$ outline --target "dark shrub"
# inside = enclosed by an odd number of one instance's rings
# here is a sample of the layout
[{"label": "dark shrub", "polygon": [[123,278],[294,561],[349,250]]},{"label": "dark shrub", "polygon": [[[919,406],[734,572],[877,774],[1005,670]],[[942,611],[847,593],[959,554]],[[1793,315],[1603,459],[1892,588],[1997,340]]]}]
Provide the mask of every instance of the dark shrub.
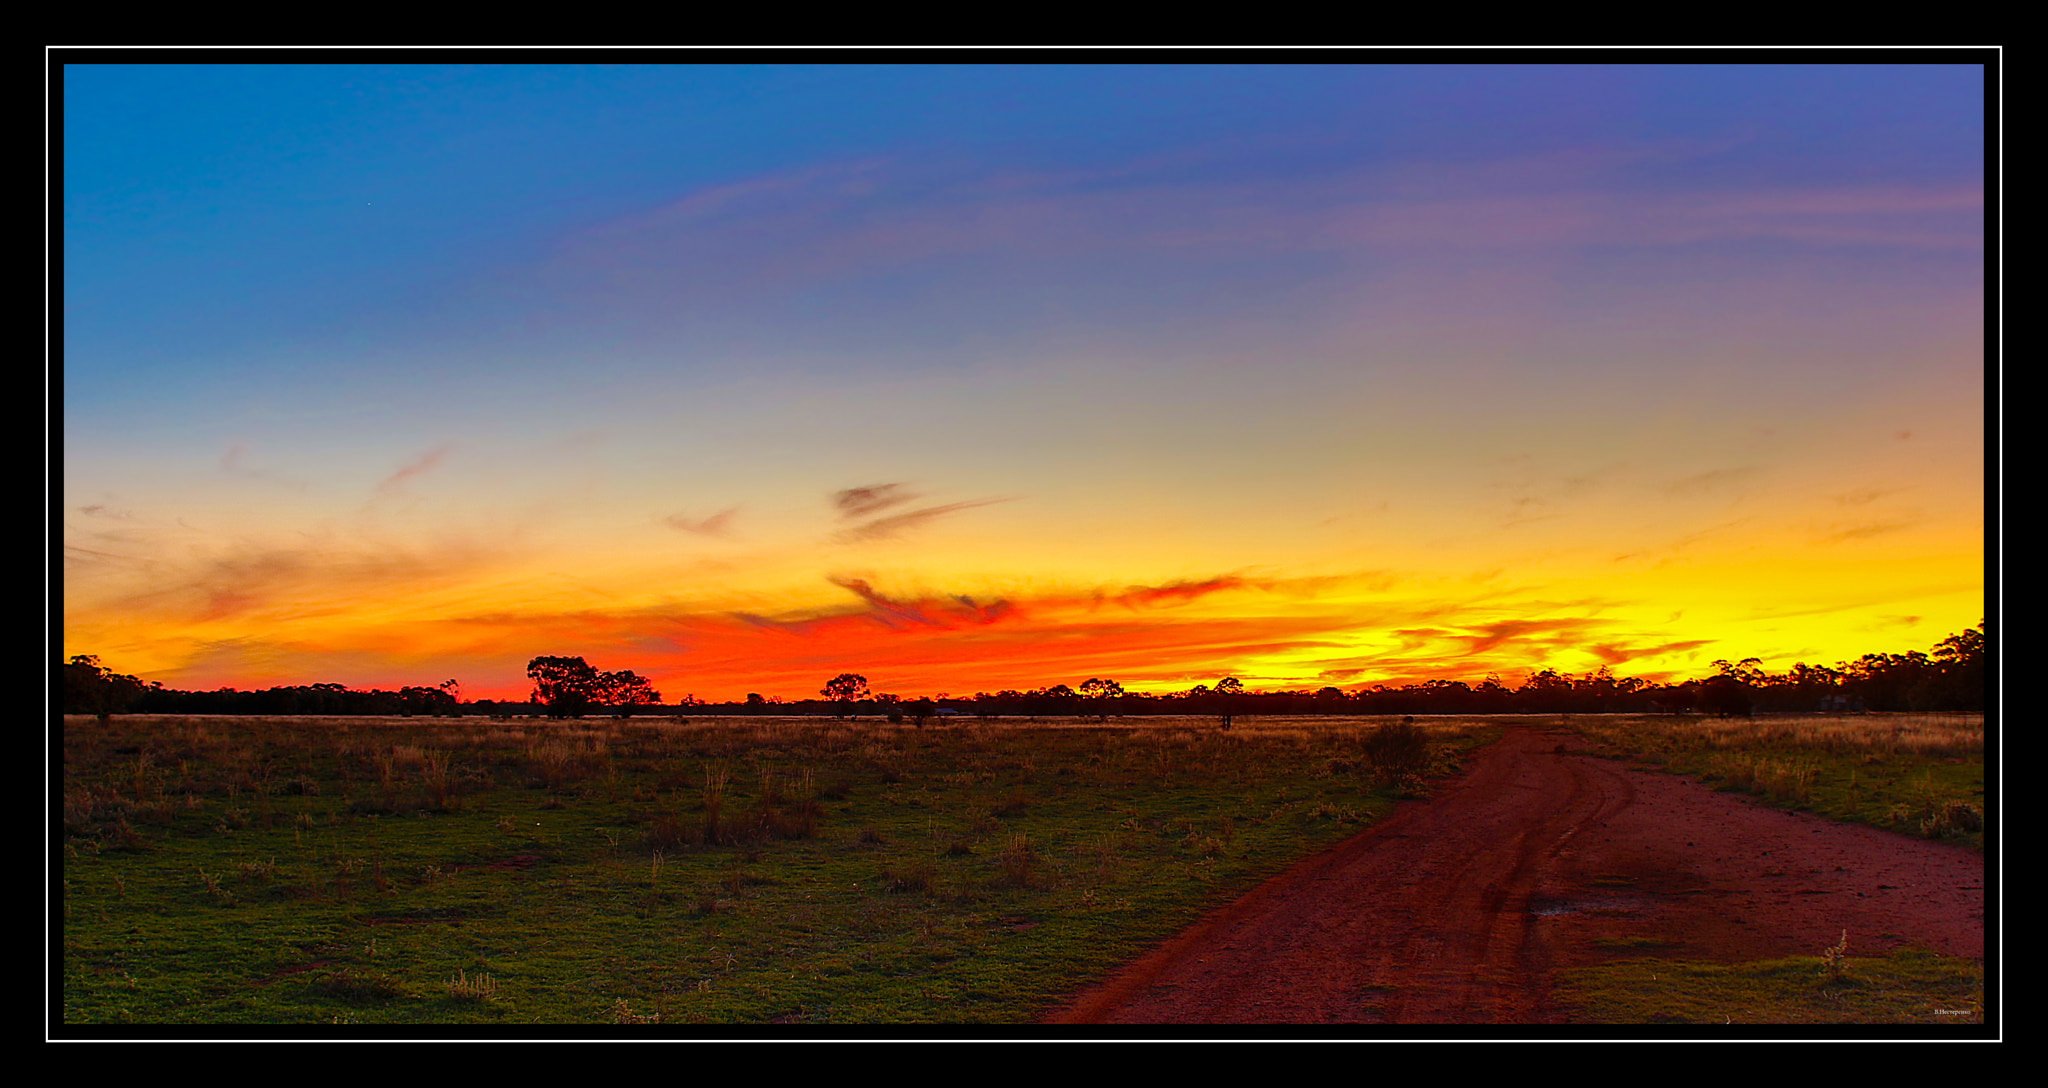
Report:
[{"label": "dark shrub", "polygon": [[1365,755],[1381,778],[1389,780],[1408,775],[1421,775],[1429,767],[1431,752],[1426,731],[1409,720],[1384,723],[1368,735],[1364,743]]}]

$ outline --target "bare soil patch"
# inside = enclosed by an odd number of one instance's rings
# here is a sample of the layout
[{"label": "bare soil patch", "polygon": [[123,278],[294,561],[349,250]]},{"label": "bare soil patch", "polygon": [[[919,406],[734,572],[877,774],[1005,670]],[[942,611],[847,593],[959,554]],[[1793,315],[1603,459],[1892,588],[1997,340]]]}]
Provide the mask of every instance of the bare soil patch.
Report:
[{"label": "bare soil patch", "polygon": [[1905,946],[1982,960],[1984,953],[1984,861],[1964,848],[1778,810],[1683,779],[1594,756],[1574,733],[1515,725],[1430,798],[1406,804],[1373,828],[1273,879],[1057,1011],[1047,1022],[1063,1024],[1558,1024],[1570,1017],[1550,999],[1554,972],[1652,948],[1660,956],[1720,963],[1819,953],[1848,933],[1850,955],[1879,955]]}]

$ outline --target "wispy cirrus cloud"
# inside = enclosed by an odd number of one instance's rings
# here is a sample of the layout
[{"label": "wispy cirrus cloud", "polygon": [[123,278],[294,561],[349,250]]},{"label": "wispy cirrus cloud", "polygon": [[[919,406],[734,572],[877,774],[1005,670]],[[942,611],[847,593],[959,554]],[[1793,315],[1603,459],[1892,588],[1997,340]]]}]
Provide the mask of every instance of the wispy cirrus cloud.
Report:
[{"label": "wispy cirrus cloud", "polygon": [[1828,532],[1823,539],[1827,542],[1837,544],[1868,539],[1905,530],[1917,524],[1917,519],[1895,519],[1882,521],[1873,521],[1844,526]]},{"label": "wispy cirrus cloud", "polygon": [[780,616],[765,616],[754,613],[732,613],[736,618],[753,626],[798,635],[809,634],[831,624],[857,619],[892,629],[915,627],[949,629],[1021,620],[1048,609],[1058,612],[1096,612],[1105,604],[1118,604],[1133,612],[1153,606],[1185,603],[1211,594],[1254,586],[1251,580],[1233,575],[1153,586],[1134,585],[1108,589],[1047,593],[1021,600],[1003,596],[978,598],[964,594],[902,596],[884,593],[865,578],[837,574],[826,580],[853,595],[860,604],[811,610]]},{"label": "wispy cirrus cloud", "polygon": [[459,584],[501,559],[499,549],[475,542],[450,539],[435,543],[392,544],[330,537],[289,544],[237,540],[191,559],[160,556],[140,567],[149,584],[114,588],[112,598],[94,610],[202,622],[262,616],[281,622],[315,616],[336,616],[358,611],[369,601]]},{"label": "wispy cirrus cloud", "polygon": [[890,483],[845,489],[833,494],[832,501],[843,518],[866,518],[880,511],[912,500],[918,496],[906,491],[906,484]]},{"label": "wispy cirrus cloud", "polygon": [[1463,636],[1467,654],[1474,655],[1484,654],[1514,643],[1551,645],[1575,644],[1586,630],[1596,625],[1596,621],[1580,617],[1546,617],[1537,619],[1500,621],[1483,625]]},{"label": "wispy cirrus cloud", "polygon": [[1722,493],[1742,487],[1755,479],[1762,470],[1753,466],[1738,466],[1693,474],[1668,483],[1663,488],[1665,494],[1681,498],[1696,498]]},{"label": "wispy cirrus cloud", "polygon": [[[1035,174],[1007,168],[983,173],[903,157],[819,164],[715,186],[567,238],[554,272],[603,284],[611,305],[737,297],[944,265],[955,275],[982,268],[1069,270],[1111,255],[1176,265],[1230,267],[1253,255],[1354,253],[1384,260],[1397,253],[1463,260],[1482,253],[1642,249],[1759,242],[1828,250],[1855,247],[1964,252],[1982,246],[1983,193],[1981,184],[1777,186],[1674,182],[1668,161],[1652,183],[1636,172],[1646,155],[1619,146],[1602,155],[1567,151],[1545,156],[1371,165],[1297,175],[1249,169],[1145,169],[1126,162]],[[1676,154],[1710,162],[1719,150],[1701,145]]]},{"label": "wispy cirrus cloud", "polygon": [[445,444],[427,451],[388,475],[376,485],[375,490],[381,495],[391,495],[399,493],[407,482],[432,471],[446,459],[453,447]]},{"label": "wispy cirrus cloud", "polygon": [[663,524],[678,530],[698,535],[717,537],[730,537],[733,520],[741,507],[731,506],[705,517],[695,519],[684,512],[672,514],[662,519]]},{"label": "wispy cirrus cloud", "polygon": [[1542,668],[1574,675],[1632,663],[1650,668],[1636,673],[1653,680],[1675,672],[1670,659],[1690,655],[1713,644],[1713,639],[1669,639],[1656,628],[1602,614],[1611,602],[1590,601],[1542,607],[1539,618],[1506,621],[1490,618],[1500,602],[1451,599],[1396,602],[1382,609],[1352,617],[1358,628],[1377,632],[1371,650],[1293,663],[1314,670],[1321,680],[1338,685],[1368,680],[1393,686],[1443,680],[1470,681],[1492,674],[1512,686]]},{"label": "wispy cirrus cloud", "polygon": [[281,485],[297,490],[304,490],[307,486],[306,481],[282,476],[267,470],[251,467],[248,447],[243,443],[237,442],[230,445],[223,453],[218,462],[219,467],[224,474],[235,478]]},{"label": "wispy cirrus cloud", "polygon": [[1105,592],[1098,597],[1099,601],[1118,604],[1135,609],[1141,606],[1165,603],[1177,603],[1195,600],[1219,592],[1253,587],[1257,585],[1255,581],[1239,575],[1222,575],[1206,579],[1179,581],[1152,586],[1140,585],[1128,586],[1117,592]]},{"label": "wispy cirrus cloud", "polygon": [[1562,192],[1508,193],[1478,189],[1446,198],[1386,197],[1329,210],[1330,236],[1357,244],[1445,247],[1456,249],[1509,249],[1561,245],[1678,246],[1720,241],[1774,240],[1828,246],[1876,246],[1907,249],[1964,251],[1982,247],[1983,190],[1978,185],[1831,187],[1802,190],[1713,189],[1645,191],[1616,190],[1613,179],[1589,174]]},{"label": "wispy cirrus cloud", "polygon": [[1643,644],[1635,644],[1620,642],[1603,642],[1588,644],[1587,650],[1609,667],[1621,666],[1633,661],[1662,658],[1674,655],[1694,652],[1712,644],[1712,640],[1702,639],[1665,641]]},{"label": "wispy cirrus cloud", "polygon": [[998,621],[1010,613],[1010,605],[1002,600],[981,604],[964,595],[954,595],[930,599],[896,600],[878,591],[865,579],[836,577],[829,580],[853,594],[866,604],[868,617],[891,627],[911,624],[939,628],[949,628],[967,624],[984,624]]},{"label": "wispy cirrus cloud", "polygon": [[864,522],[838,533],[836,539],[842,542],[853,543],[893,539],[941,517],[962,511],[1007,501],[1002,499],[986,499],[960,502],[922,508]]},{"label": "wispy cirrus cloud", "polygon": [[897,538],[918,527],[949,514],[1006,501],[1002,499],[982,499],[929,506],[881,517],[874,516],[882,511],[892,509],[921,497],[899,482],[846,489],[835,493],[831,499],[842,520],[858,522],[836,533],[835,539],[842,543],[863,543]]},{"label": "wispy cirrus cloud", "polygon": [[1881,498],[1903,492],[1904,488],[1894,487],[1870,486],[1835,494],[1833,498],[1838,505],[1849,506],[1859,506],[1866,505]]}]

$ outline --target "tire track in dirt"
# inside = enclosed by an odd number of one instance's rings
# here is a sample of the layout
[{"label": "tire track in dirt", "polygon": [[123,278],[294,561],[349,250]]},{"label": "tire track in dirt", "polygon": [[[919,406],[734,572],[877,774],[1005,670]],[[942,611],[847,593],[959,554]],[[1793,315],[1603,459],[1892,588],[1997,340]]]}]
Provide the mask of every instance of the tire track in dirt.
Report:
[{"label": "tire track in dirt", "polygon": [[[1559,1021],[1548,1000],[1553,970],[1604,958],[1596,941],[1617,934],[1666,941],[1673,954],[1726,959],[1818,952],[1841,926],[1950,954],[1982,956],[1982,858],[1967,851],[1763,808],[1693,783],[1584,754],[1576,735],[1516,724],[1425,801],[1406,803],[1372,828],[1270,880],[1047,1017],[1054,1024],[1524,1024]],[[1772,888],[1797,873],[1796,888]]]}]

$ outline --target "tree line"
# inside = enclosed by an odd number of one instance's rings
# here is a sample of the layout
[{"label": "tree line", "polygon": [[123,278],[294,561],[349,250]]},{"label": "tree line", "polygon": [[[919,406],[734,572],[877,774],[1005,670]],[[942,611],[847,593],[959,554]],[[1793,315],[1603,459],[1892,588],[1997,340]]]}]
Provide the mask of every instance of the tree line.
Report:
[{"label": "tree line", "polygon": [[[1980,711],[1986,708],[1988,677],[1986,626],[1981,624],[1947,637],[1927,652],[1870,654],[1829,667],[1798,664],[1782,674],[1767,673],[1756,658],[1715,662],[1713,675],[1663,685],[1614,675],[1609,668],[1581,676],[1543,669],[1512,688],[1493,675],[1480,682],[1436,680],[1396,687],[1254,692],[1233,676],[1168,694],[1130,693],[1113,679],[1092,677],[1076,686],[914,697],[872,692],[865,677],[845,672],[827,681],[816,698],[787,701],[751,693],[738,702],[705,703],[686,695],[672,705],[705,714],[876,716],[922,723],[944,717],[1203,715],[1228,721],[1238,715],[1390,715],[1555,713],[1704,713],[1744,716],[1758,712]],[[338,684],[316,684],[249,691],[182,692],[113,672],[87,654],[61,666],[63,712],[78,714],[420,715],[467,714],[573,717],[599,712],[623,717],[668,706],[648,679],[630,670],[603,671],[579,657],[540,656],[527,664],[533,691],[525,701],[460,700],[457,681],[389,690],[353,690]]]},{"label": "tree line", "polygon": [[338,683],[319,683],[248,691],[226,688],[210,691],[181,691],[107,670],[95,655],[77,655],[62,667],[61,685],[64,713],[105,715],[113,713],[388,716],[454,714],[461,706],[458,683],[452,679],[435,686],[407,686],[394,691],[352,689]]}]

